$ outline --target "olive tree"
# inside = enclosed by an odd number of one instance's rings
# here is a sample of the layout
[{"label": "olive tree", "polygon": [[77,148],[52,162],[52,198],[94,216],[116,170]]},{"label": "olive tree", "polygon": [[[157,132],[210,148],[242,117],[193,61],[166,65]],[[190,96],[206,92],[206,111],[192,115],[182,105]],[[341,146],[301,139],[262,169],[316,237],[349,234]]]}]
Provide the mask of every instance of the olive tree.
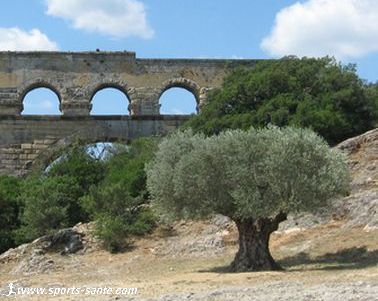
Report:
[{"label": "olive tree", "polygon": [[215,213],[227,216],[235,222],[239,233],[239,249],[230,267],[232,271],[276,270],[281,268],[271,256],[269,249],[269,240],[271,233],[278,229],[279,223],[287,219],[287,214],[302,211],[312,212],[327,205],[333,197],[348,190],[349,176],[343,155],[330,148],[325,141],[311,130],[287,127],[287,128],[269,127],[264,129],[230,130],[215,136],[206,137],[201,134],[194,134],[190,131],[178,132],[164,139],[160,144],[154,159],[147,167],[147,186],[153,203],[159,212],[173,218],[202,218]]}]

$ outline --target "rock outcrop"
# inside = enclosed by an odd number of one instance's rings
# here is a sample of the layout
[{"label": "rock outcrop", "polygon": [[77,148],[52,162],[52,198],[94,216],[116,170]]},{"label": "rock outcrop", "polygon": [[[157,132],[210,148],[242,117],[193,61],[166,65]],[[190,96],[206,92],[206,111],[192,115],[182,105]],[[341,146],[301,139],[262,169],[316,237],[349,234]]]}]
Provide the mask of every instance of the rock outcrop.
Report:
[{"label": "rock outcrop", "polygon": [[55,270],[59,267],[54,260],[51,255],[52,254],[60,253],[62,255],[66,255],[80,253],[82,254],[89,251],[99,249],[99,242],[95,239],[91,233],[94,224],[79,224],[74,227],[60,230],[54,234],[41,237],[30,243],[21,245],[17,248],[11,249],[0,255],[0,264],[11,262],[16,264],[12,272],[15,274],[22,273],[28,275],[36,273],[43,273]]},{"label": "rock outcrop", "polygon": [[348,161],[352,175],[351,192],[350,196],[343,199],[338,202],[336,213],[339,217],[343,217],[347,220],[346,226],[364,226],[366,230],[374,228],[378,228],[378,129],[374,129],[362,135],[346,140],[335,147],[344,152],[348,157]]}]

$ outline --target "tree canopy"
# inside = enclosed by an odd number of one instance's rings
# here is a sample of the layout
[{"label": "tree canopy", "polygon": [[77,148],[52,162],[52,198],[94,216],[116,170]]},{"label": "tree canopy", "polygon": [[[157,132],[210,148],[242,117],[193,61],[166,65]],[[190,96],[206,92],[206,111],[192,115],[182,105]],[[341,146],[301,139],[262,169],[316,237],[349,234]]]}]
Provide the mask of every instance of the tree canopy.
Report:
[{"label": "tree canopy", "polygon": [[272,124],[279,126],[284,126],[288,125],[311,128],[325,138],[329,143],[333,144],[371,129],[377,121],[377,93],[370,93],[367,84],[359,78],[354,65],[345,66],[337,63],[332,59],[327,57],[322,59],[306,58],[301,59],[289,58],[272,61],[261,61],[251,70],[240,69],[232,72],[225,80],[221,89],[213,91],[209,96],[207,103],[203,108],[201,114],[191,119],[187,125],[197,132],[201,131],[208,135],[217,134],[225,129],[247,129],[251,126],[262,127]]},{"label": "tree canopy", "polygon": [[[283,221],[289,212],[314,211],[327,205],[332,197],[347,191],[349,182],[347,167],[342,154],[330,149],[326,141],[308,129],[270,127],[258,130],[253,128],[247,131],[233,130],[223,132],[218,135],[207,137],[202,134],[194,134],[190,131],[178,132],[165,139],[161,143],[154,159],[147,167],[147,186],[155,206],[160,213],[176,218],[202,218],[214,213],[224,214],[234,220],[239,228],[239,242],[244,241],[255,227],[257,237],[263,234],[266,240],[270,233],[277,229],[279,222]],[[254,260],[247,260],[247,263],[239,265],[246,257],[242,256],[234,261],[234,270],[267,269],[278,267],[273,260],[262,260],[260,265]],[[254,250],[258,253],[264,248],[252,237],[251,239],[260,250]],[[269,250],[260,256],[270,257]],[[265,234],[258,233],[262,229],[267,229]]]}]

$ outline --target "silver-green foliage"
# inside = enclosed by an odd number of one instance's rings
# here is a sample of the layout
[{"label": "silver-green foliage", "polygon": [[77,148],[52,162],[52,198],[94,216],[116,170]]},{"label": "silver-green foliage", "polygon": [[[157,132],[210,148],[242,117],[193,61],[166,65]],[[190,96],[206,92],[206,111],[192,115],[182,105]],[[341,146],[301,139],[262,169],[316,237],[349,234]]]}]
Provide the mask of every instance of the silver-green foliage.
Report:
[{"label": "silver-green foliage", "polygon": [[349,184],[349,175],[344,156],[329,147],[325,141],[311,130],[288,127],[280,128],[272,126],[264,129],[252,129],[248,131],[234,130],[227,131],[215,136],[208,137],[188,131],[175,133],[162,141],[154,159],[147,167],[147,186],[153,202],[158,210],[166,216],[190,218],[201,217],[214,213],[219,213],[235,219],[270,217],[282,212],[314,211],[327,205],[331,199],[341,193],[347,192]]}]

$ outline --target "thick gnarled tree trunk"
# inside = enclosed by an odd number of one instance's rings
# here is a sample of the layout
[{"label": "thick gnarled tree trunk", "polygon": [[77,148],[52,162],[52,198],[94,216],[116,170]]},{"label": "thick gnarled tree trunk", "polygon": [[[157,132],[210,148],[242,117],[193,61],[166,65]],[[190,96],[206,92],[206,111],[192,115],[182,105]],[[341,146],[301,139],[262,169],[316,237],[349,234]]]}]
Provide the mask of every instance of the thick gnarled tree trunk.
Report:
[{"label": "thick gnarled tree trunk", "polygon": [[230,267],[231,271],[236,272],[278,270],[283,269],[274,260],[269,251],[269,240],[271,233],[277,230],[280,222],[284,221],[287,217],[285,213],[280,213],[274,218],[246,219],[234,219],[238,229],[239,235],[239,249]]}]

